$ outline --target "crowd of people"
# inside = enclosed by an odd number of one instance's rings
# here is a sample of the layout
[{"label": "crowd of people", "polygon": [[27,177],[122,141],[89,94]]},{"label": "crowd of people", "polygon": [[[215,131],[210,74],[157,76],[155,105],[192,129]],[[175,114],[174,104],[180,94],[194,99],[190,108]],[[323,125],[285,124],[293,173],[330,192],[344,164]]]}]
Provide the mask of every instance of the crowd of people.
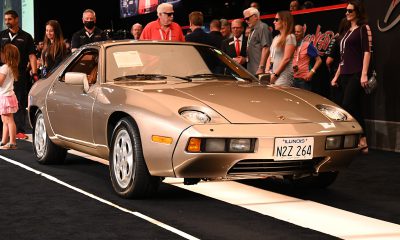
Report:
[{"label": "crowd of people", "polygon": [[[138,23],[132,25],[130,38],[137,40],[155,40],[195,42],[207,44],[220,49],[254,75],[270,74],[270,83],[281,86],[291,86],[311,91],[311,80],[322,64],[322,60],[312,42],[304,41],[304,27],[295,23],[291,11],[297,11],[300,7],[299,2],[295,0],[290,2],[290,9],[286,11],[279,11],[276,15],[273,22],[274,28],[278,34],[273,38],[272,27],[261,21],[258,2],[253,2],[248,8],[243,11],[243,18],[230,21],[223,19],[215,19],[210,22],[210,33],[204,31],[204,17],[202,12],[196,11],[189,14],[189,33],[184,35],[181,26],[173,21],[174,17],[173,4],[163,3],[157,6],[157,19],[143,26]],[[37,82],[39,75],[44,77],[66,57],[70,51],[76,51],[80,46],[93,42],[107,40],[107,34],[96,26],[96,13],[89,8],[83,12],[82,18],[83,28],[73,34],[70,47],[67,45],[68,40],[64,39],[60,24],[55,20],[49,20],[46,24],[44,38],[35,49],[34,41],[30,35],[19,27],[18,14],[12,10],[5,12],[4,18],[7,29],[0,33],[1,60],[4,65],[0,69],[0,112],[3,122],[3,132],[0,149],[15,149],[15,138],[25,139],[27,95],[32,83],[30,79]],[[364,6],[359,0],[350,0],[347,5],[345,17],[341,22],[339,32],[331,43],[326,63],[331,71],[332,99],[353,115],[364,128],[361,106],[363,87],[366,87],[371,48],[371,33],[367,25]],[[364,135],[360,140],[360,145],[366,153],[368,151],[366,139]],[[13,49],[8,46],[14,45],[19,53],[18,58],[11,59]],[[19,62],[18,67],[18,72],[15,71],[15,62]],[[15,117],[15,124],[10,123]]]}]

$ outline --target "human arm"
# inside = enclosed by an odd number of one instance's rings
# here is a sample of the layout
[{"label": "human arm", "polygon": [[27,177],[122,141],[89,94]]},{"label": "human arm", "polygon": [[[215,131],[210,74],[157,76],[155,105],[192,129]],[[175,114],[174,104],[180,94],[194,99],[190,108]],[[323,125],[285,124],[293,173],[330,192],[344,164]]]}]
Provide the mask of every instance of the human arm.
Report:
[{"label": "human arm", "polygon": [[29,60],[31,68],[31,74],[35,82],[36,81],[38,80],[37,69],[37,58],[35,54],[30,54],[29,56]]},{"label": "human arm", "polygon": [[285,44],[284,53],[282,60],[278,67],[272,75],[271,77],[271,81],[273,84],[281,73],[282,73],[289,63],[291,58],[293,57],[294,52],[296,48],[294,44]]},{"label": "human arm", "polygon": [[360,82],[361,80],[361,86],[363,87],[367,87],[368,83],[368,71],[371,57],[371,53],[369,52],[364,52],[363,63],[363,65],[361,77]]},{"label": "human arm", "polygon": [[322,60],[320,56],[317,56],[315,59],[315,63],[314,65],[307,74],[305,78],[306,81],[310,81],[315,73],[316,73],[316,71],[322,63]]},{"label": "human arm", "polygon": [[361,39],[362,43],[362,48],[364,53],[363,60],[362,70],[360,82],[362,87],[367,87],[368,85],[368,72],[371,59],[372,35],[371,28],[367,25],[366,25],[361,28],[361,33],[362,35]]},{"label": "human arm", "polygon": [[339,66],[334,77],[331,81],[331,86],[338,86],[337,81],[340,74],[340,71],[341,67],[339,64]]},{"label": "human arm", "polygon": [[269,55],[270,49],[268,46],[266,46],[262,48],[260,61],[259,66],[256,72],[256,75],[264,73],[265,69],[266,62]]},{"label": "human arm", "polygon": [[326,60],[326,65],[328,68],[329,69],[330,69],[332,64],[334,60],[332,57],[328,56]]},{"label": "human arm", "polygon": [[5,80],[6,77],[7,76],[2,73],[0,73],[0,88],[2,86]]}]

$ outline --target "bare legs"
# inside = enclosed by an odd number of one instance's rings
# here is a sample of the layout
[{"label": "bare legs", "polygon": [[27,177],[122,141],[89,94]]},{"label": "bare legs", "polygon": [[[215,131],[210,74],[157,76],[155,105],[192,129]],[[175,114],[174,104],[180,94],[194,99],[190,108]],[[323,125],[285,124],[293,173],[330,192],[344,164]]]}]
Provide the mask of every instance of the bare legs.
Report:
[{"label": "bare legs", "polygon": [[3,122],[3,128],[2,139],[1,141],[2,145],[6,144],[8,142],[15,145],[16,143],[16,126],[13,115],[14,114],[11,113],[7,114],[1,115],[1,118]]}]

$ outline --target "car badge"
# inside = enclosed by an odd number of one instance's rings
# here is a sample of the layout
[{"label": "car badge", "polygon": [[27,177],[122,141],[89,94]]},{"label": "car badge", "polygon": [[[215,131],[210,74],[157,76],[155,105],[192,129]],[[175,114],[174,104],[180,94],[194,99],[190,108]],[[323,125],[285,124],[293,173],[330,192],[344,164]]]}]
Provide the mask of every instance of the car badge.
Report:
[{"label": "car badge", "polygon": [[286,119],[285,116],[281,115],[280,115],[276,117],[280,120],[285,120]]}]

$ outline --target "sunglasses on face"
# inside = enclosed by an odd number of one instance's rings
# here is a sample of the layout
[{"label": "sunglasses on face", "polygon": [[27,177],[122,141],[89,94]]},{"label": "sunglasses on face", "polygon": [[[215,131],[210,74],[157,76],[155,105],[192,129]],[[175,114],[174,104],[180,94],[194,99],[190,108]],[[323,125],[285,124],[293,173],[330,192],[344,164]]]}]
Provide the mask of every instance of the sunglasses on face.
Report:
[{"label": "sunglasses on face", "polygon": [[354,12],[354,9],[346,9],[346,12],[351,14],[352,13]]},{"label": "sunglasses on face", "polygon": [[247,21],[253,16],[255,15],[253,14],[249,16],[244,18],[245,21]]},{"label": "sunglasses on face", "polygon": [[280,20],[280,18],[274,18],[274,21],[272,22],[279,22]]},{"label": "sunglasses on face", "polygon": [[163,14],[167,15],[169,17],[173,16],[175,14],[172,12],[166,13],[168,12],[163,12]]}]

